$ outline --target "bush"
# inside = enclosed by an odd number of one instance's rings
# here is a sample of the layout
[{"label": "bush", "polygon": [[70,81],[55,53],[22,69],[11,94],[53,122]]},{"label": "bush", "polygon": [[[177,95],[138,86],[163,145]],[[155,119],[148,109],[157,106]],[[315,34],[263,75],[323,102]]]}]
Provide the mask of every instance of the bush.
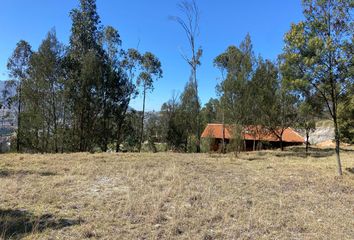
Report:
[{"label": "bush", "polygon": [[211,138],[202,138],[201,141],[201,152],[205,153],[209,153],[210,151],[210,146],[213,139]]},{"label": "bush", "polygon": [[187,146],[187,152],[192,153],[198,152],[197,151],[197,147],[198,139],[195,135],[191,135],[190,137],[189,135]]}]

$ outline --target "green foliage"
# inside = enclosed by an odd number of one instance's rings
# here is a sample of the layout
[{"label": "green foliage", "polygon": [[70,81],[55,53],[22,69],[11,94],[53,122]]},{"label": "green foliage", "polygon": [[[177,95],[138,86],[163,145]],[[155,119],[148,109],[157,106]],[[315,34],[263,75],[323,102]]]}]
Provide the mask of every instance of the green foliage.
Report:
[{"label": "green foliage", "polygon": [[[218,85],[217,89],[220,96],[220,111],[224,113],[226,123],[244,126],[249,125],[257,126],[261,125],[274,133],[281,140],[285,129],[294,124],[296,117],[296,105],[298,98],[292,89],[288,86],[287,82],[279,73],[278,67],[269,60],[264,60],[260,57],[256,61],[253,53],[251,40],[248,34],[239,47],[231,46],[223,53],[216,57],[213,64],[221,70],[224,80]],[[230,144],[236,146],[240,143],[236,140]],[[253,132],[256,137],[261,133]],[[254,129],[258,131],[259,127]]]},{"label": "green foliage", "polygon": [[[124,51],[120,48],[122,43],[118,31],[111,26],[103,27],[100,22],[95,0],[80,0],[79,6],[71,11],[72,26],[69,46],[65,47],[58,41],[54,30],[49,32],[37,51],[33,53],[28,43],[20,41],[8,63],[8,68],[13,79],[8,85],[16,90],[16,94],[12,99],[7,99],[7,103],[18,106],[18,116],[17,151],[21,150],[35,152],[59,152],[109,150],[115,144],[118,150],[123,140],[128,146],[135,146],[138,134],[126,135],[122,132],[126,130],[140,133],[135,126],[128,130],[130,124],[135,124],[137,114],[130,114],[128,108],[130,100],[136,96],[139,83],[143,83],[144,93],[153,87],[153,81],[162,75],[161,64],[155,56],[149,52],[143,55],[133,50]],[[139,71],[134,79],[135,70]]]},{"label": "green foliage", "polygon": [[282,56],[282,70],[284,77],[300,90],[305,93],[310,92],[315,93],[321,97],[323,104],[325,104],[332,118],[335,130],[336,148],[336,153],[338,165],[338,171],[340,175],[342,174],[341,163],[339,154],[340,134],[338,124],[338,106],[340,105],[343,94],[346,94],[348,87],[352,85],[354,81],[353,74],[353,41],[354,27],[352,19],[353,15],[353,1],[349,0],[333,0],[329,1],[317,0],[304,0],[303,5],[304,21],[292,25],[290,30],[285,37],[285,45],[284,52]]},{"label": "green foliage", "polygon": [[354,143],[354,95],[350,92],[343,103],[339,104],[338,110],[339,114],[338,115],[339,119],[339,123],[341,135],[341,139],[345,142],[350,143]]},{"label": "green foliage", "polygon": [[262,125],[267,127],[276,126],[278,123],[277,119],[278,119],[280,110],[280,106],[279,89],[280,85],[278,79],[278,69],[273,63],[268,60],[264,60],[260,57],[257,62],[257,66],[255,70],[252,78],[248,84],[248,92],[249,100],[247,104],[248,108],[247,114],[248,118],[245,119],[245,122],[250,125]]},{"label": "green foliage", "polygon": [[[157,79],[162,77],[162,73],[161,64],[157,57],[152,54],[153,53],[147,52],[143,55],[141,55],[139,61],[140,61],[140,65],[141,71],[137,79],[137,84],[138,86],[142,85],[143,99],[143,109],[141,123],[141,131],[140,142],[139,151],[140,151],[143,140],[144,128],[145,106],[146,96],[148,90],[152,90],[153,89],[153,85],[154,79]],[[149,144],[151,145],[154,152],[156,152],[154,147],[153,144]]]},{"label": "green foliage", "polygon": [[166,142],[169,149],[173,151],[187,151],[188,137],[188,119],[185,118],[184,111],[181,106],[181,104],[175,95],[172,99],[162,105],[160,113],[161,115],[161,126],[163,130],[162,138]]},{"label": "green foliage", "polygon": [[132,110],[128,112],[127,112],[124,123],[122,127],[122,136],[123,142],[122,141],[123,148],[120,150],[127,151],[138,151],[138,147],[140,139],[140,124],[141,114],[136,111]]},{"label": "green foliage", "polygon": [[[189,56],[183,53],[182,54],[183,59],[186,61],[191,68],[191,74],[190,79],[185,88],[184,92],[181,97],[182,97],[182,108],[186,107],[189,109],[184,112],[190,111],[185,115],[187,116],[190,112],[193,116],[193,121],[188,127],[188,134],[197,136],[196,147],[196,151],[200,153],[201,118],[200,120],[200,102],[198,90],[198,85],[197,70],[201,63],[201,58],[203,54],[203,50],[200,46],[198,47],[196,42],[199,35],[199,28],[200,14],[198,6],[195,0],[188,1],[181,1],[178,5],[181,12],[181,16],[174,16],[170,18],[177,22],[181,27],[185,33],[187,38],[190,49],[191,55]],[[186,100],[191,102],[187,104]]]},{"label": "green foliage", "polygon": [[212,138],[205,138],[201,139],[201,152],[206,153],[210,153],[210,147],[214,139]]},{"label": "green foliage", "polygon": [[206,127],[208,123],[213,123],[220,122],[220,119],[223,117],[219,116],[222,114],[220,108],[219,100],[211,98],[204,106],[201,110],[200,114],[201,118],[201,124],[204,129]]},{"label": "green foliage", "polygon": [[6,101],[11,105],[17,106],[17,124],[18,126],[16,138],[17,139],[16,144],[16,150],[19,151],[21,150],[23,135],[22,121],[21,117],[22,113],[24,100],[23,99],[23,85],[25,81],[29,78],[29,70],[30,66],[29,62],[33,52],[32,53],[31,46],[26,41],[22,40],[18,42],[16,47],[12,55],[9,59],[7,65],[8,71],[9,69],[9,74],[12,79],[6,85],[7,88],[14,89],[16,93],[15,96],[10,96]]},{"label": "green foliage", "polygon": [[316,91],[328,108],[332,116],[336,115],[336,107],[340,99],[340,95],[345,92],[346,85],[353,81],[350,73],[353,69],[352,62],[352,54],[349,54],[352,48],[352,43],[353,25],[351,19],[351,12],[352,6],[350,2],[342,0],[328,1],[307,0],[303,1],[305,21],[293,25],[285,37],[285,45],[282,64],[282,71],[285,77],[291,84],[304,92],[312,91]]},{"label": "green foliage", "polygon": [[243,125],[233,124],[230,130],[231,130],[232,134],[232,138],[227,146],[226,152],[232,152],[237,156],[239,152],[243,150],[244,146],[244,141],[242,132],[243,130]]},{"label": "green foliage", "polygon": [[231,45],[226,51],[215,58],[214,65],[220,69],[222,73],[226,72],[226,78],[217,87],[218,92],[220,95],[220,103],[225,116],[225,122],[242,124],[247,115],[246,111],[248,106],[247,103],[248,99],[247,92],[247,82],[251,79],[253,70],[254,59],[251,40],[249,35],[247,35],[244,41],[240,44],[239,48]]}]

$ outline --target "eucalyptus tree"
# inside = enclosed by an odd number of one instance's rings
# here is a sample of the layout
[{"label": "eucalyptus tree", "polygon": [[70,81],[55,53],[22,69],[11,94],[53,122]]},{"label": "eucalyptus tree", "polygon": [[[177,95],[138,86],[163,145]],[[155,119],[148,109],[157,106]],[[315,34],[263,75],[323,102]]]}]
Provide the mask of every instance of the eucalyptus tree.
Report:
[{"label": "eucalyptus tree", "polygon": [[[263,135],[271,134],[277,137],[280,143],[281,150],[283,150],[283,135],[286,129],[295,124],[297,115],[297,97],[291,90],[282,77],[276,64],[270,61],[259,58],[257,62],[257,66],[251,79],[247,84],[245,101],[246,100],[248,109],[246,111],[245,124],[254,126],[254,128],[249,129],[250,133],[256,137]],[[256,148],[254,140],[254,149]]]},{"label": "eucalyptus tree", "polygon": [[304,20],[296,24],[292,25],[290,30],[285,37],[285,44],[283,56],[283,69],[286,77],[295,85],[310,87],[312,91],[317,92],[326,106],[330,114],[334,124],[336,145],[335,150],[338,167],[338,174],[342,176],[342,169],[340,157],[340,134],[338,122],[338,105],[340,104],[343,94],[347,93],[347,89],[353,82],[353,54],[354,50],[353,43],[353,1],[349,0],[303,0],[303,8]]},{"label": "eucalyptus tree", "polygon": [[161,120],[162,124],[161,124],[164,129],[163,135],[169,149],[175,151],[182,151],[186,152],[187,150],[188,130],[187,132],[188,127],[186,123],[188,120],[185,116],[183,107],[181,105],[180,98],[174,94],[170,100],[162,105],[160,113],[161,113]]},{"label": "eucalyptus tree", "polygon": [[127,75],[121,64],[123,60],[124,54],[121,48],[121,41],[120,36],[117,30],[111,26],[108,26],[104,28],[102,39],[102,45],[104,52],[103,59],[104,57],[104,75],[99,86],[100,92],[100,104],[102,107],[99,127],[101,134],[98,140],[101,148],[104,152],[108,150],[108,144],[114,142],[118,143],[118,139],[121,126],[126,114],[126,110],[129,104],[132,87],[129,82]]},{"label": "eucalyptus tree", "polygon": [[60,139],[63,137],[60,133],[62,128],[62,109],[64,104],[62,96],[63,92],[63,75],[62,62],[64,51],[63,45],[57,39],[55,30],[51,30],[41,44],[37,52],[33,53],[30,62],[29,79],[25,82],[23,90],[24,98],[27,106],[25,110],[26,124],[24,131],[28,132],[28,146],[32,146],[37,150],[43,152],[59,152]]},{"label": "eucalyptus tree", "polygon": [[141,126],[141,133],[140,137],[139,152],[141,149],[143,140],[144,130],[145,105],[147,92],[153,90],[153,85],[154,81],[162,77],[162,72],[161,63],[157,57],[153,54],[151,52],[147,52],[141,56],[140,63],[141,67],[141,71],[137,79],[137,85],[142,87],[143,101],[142,111]]},{"label": "eucalyptus tree", "polygon": [[218,99],[210,98],[209,100],[204,106],[201,110],[202,127],[204,128],[209,123],[214,123],[218,122],[223,119],[222,118],[220,112],[220,104]]},{"label": "eucalyptus tree", "polygon": [[217,86],[217,90],[220,95],[220,103],[225,113],[225,120],[227,123],[240,124],[245,124],[245,119],[247,118],[248,104],[247,86],[252,77],[254,69],[254,59],[251,40],[250,36],[248,34],[239,47],[233,46],[229,46],[225,52],[217,56],[214,60],[214,65],[226,73],[225,79]]},{"label": "eucalyptus tree", "polygon": [[72,131],[73,150],[84,151],[90,150],[93,148],[96,136],[95,131],[99,123],[98,119],[101,112],[101,107],[99,104],[100,99],[98,94],[100,85],[105,73],[104,58],[104,52],[101,44],[102,34],[102,26],[100,22],[100,18],[97,12],[96,0],[80,0],[80,5],[71,11],[70,15],[72,20],[72,24],[70,40],[70,44],[68,52],[68,82],[70,90],[70,95],[72,111],[72,122],[68,124],[72,126]]},{"label": "eucalyptus tree", "polygon": [[12,97],[8,100],[13,104],[17,104],[17,133],[16,148],[17,152],[21,152],[22,134],[22,123],[21,116],[23,108],[23,103],[24,105],[22,93],[23,83],[28,79],[29,75],[29,63],[32,53],[31,47],[29,43],[21,39],[17,44],[15,49],[12,55],[9,59],[7,64],[7,68],[9,71],[9,75],[13,79],[7,82],[7,88],[16,88],[16,95]]},{"label": "eucalyptus tree", "polygon": [[[267,116],[268,123],[264,126],[269,130],[278,138],[280,143],[280,147],[282,151],[284,150],[283,135],[286,129],[290,127],[295,125],[297,120],[297,106],[298,100],[297,96],[291,90],[282,76],[280,74],[278,81],[278,87],[276,92],[273,98],[273,102],[271,104],[270,102],[271,110]],[[268,105],[265,106],[268,107]]]},{"label": "eucalyptus tree", "polygon": [[122,51],[122,58],[119,64],[122,71],[124,71],[127,81],[127,86],[126,90],[128,94],[127,98],[122,107],[123,107],[122,116],[118,119],[116,119],[117,126],[116,139],[116,152],[119,152],[120,148],[120,145],[123,140],[124,135],[122,131],[125,124],[125,121],[129,106],[130,101],[136,97],[139,93],[136,85],[138,76],[139,74],[141,55],[139,51],[133,48],[131,48],[125,51]]},{"label": "eucalyptus tree", "polygon": [[199,27],[200,19],[200,12],[196,0],[182,0],[178,5],[181,15],[179,16],[175,16],[169,17],[173,20],[179,24],[185,33],[187,38],[190,49],[190,56],[183,52],[181,52],[182,57],[188,64],[191,68],[191,77],[193,84],[195,95],[194,93],[195,102],[197,102],[194,107],[193,112],[196,118],[197,123],[194,130],[198,139],[197,148],[198,153],[200,150],[200,135],[201,131],[200,126],[200,117],[199,115],[200,111],[200,107],[198,89],[198,85],[197,70],[201,63],[200,59],[201,59],[203,52],[202,48],[197,46],[197,42],[196,42],[200,32],[200,25]]},{"label": "eucalyptus tree", "polygon": [[197,117],[195,110],[200,108],[199,101],[195,97],[195,93],[196,89],[194,85],[194,81],[191,79],[186,85],[183,92],[180,97],[180,106],[181,108],[179,114],[183,116],[180,120],[181,120],[186,132],[187,132],[187,137],[186,141],[187,145],[187,151],[192,152],[199,152],[198,145],[199,147],[199,137],[194,130],[200,128],[201,121]]},{"label": "eucalyptus tree", "polygon": [[246,96],[248,100],[248,109],[247,114],[249,116],[245,119],[247,123],[256,127],[249,129],[250,132],[254,137],[253,147],[254,151],[257,147],[256,142],[257,137],[268,134],[270,125],[274,125],[275,129],[277,123],[273,124],[275,117],[278,117],[279,111],[278,96],[279,90],[278,74],[278,70],[275,64],[268,60],[264,60],[263,58],[259,57],[256,63],[256,67],[253,75],[250,81],[248,82],[246,92],[247,90]]},{"label": "eucalyptus tree", "polygon": [[[233,130],[235,139],[240,137],[242,132],[236,132],[241,130],[240,126],[248,124],[250,123],[246,120],[249,118],[249,101],[248,86],[253,74],[254,68],[254,54],[251,39],[248,33],[245,38],[238,47],[234,46],[229,46],[225,52],[217,56],[214,60],[214,66],[220,69],[223,75],[223,79],[221,83],[217,85],[217,90],[220,97],[220,107],[222,110],[222,119],[223,125],[226,123],[231,124],[236,127]],[[223,152],[225,152],[225,148],[224,139],[223,140]],[[236,145],[240,144],[240,141],[234,141]],[[225,72],[227,76],[224,76]],[[234,147],[240,149],[239,147]]]}]

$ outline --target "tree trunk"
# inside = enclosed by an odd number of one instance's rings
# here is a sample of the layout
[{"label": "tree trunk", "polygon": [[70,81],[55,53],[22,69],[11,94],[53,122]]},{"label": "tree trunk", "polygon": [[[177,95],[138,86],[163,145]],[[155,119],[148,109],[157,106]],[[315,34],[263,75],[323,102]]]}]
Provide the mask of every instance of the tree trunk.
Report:
[{"label": "tree trunk", "polygon": [[[107,121],[107,117],[106,110],[103,111],[105,111],[104,115],[103,124],[104,126],[103,127],[104,131],[103,129],[103,136],[104,134],[103,138],[102,149],[103,152],[107,152],[108,148],[108,138]],[[104,108],[106,108],[105,106]]]},{"label": "tree trunk", "polygon": [[195,90],[195,95],[197,106],[197,127],[197,142],[196,147],[197,153],[200,153],[200,144],[201,138],[200,121],[200,110],[199,101],[198,90],[197,73],[197,65],[193,66],[194,80]]},{"label": "tree trunk", "polygon": [[146,86],[144,83],[143,98],[143,107],[142,111],[141,126],[141,132],[140,139],[139,148],[139,152],[141,152],[142,145],[143,141],[144,129],[144,122],[145,108],[146,92]]},{"label": "tree trunk", "polygon": [[54,92],[53,87],[52,88],[52,108],[53,114],[54,130],[54,135],[55,135],[54,139],[54,143],[55,153],[58,153],[58,126],[57,121],[56,108],[55,104],[56,104]]},{"label": "tree trunk", "polygon": [[310,132],[306,131],[306,157],[308,155],[309,143],[309,133]]},{"label": "tree trunk", "polygon": [[[122,126],[124,123],[124,119],[122,119],[119,123],[118,130],[117,128],[116,145],[116,152],[117,154],[120,150],[121,136],[121,132]],[[125,115],[124,116],[125,118]]]},{"label": "tree trunk", "polygon": [[253,140],[253,151],[257,150],[256,149],[256,140]]},{"label": "tree trunk", "polygon": [[65,128],[66,122],[66,109],[65,105],[66,106],[64,102],[63,109],[63,121],[62,125],[61,138],[61,152],[63,155],[64,151],[64,138],[66,134],[66,126]]},{"label": "tree trunk", "polygon": [[120,144],[122,141],[121,137],[122,133],[121,133],[123,125],[125,120],[126,114],[128,110],[129,104],[131,97],[129,97],[129,98],[126,105],[124,106],[124,110],[122,115],[119,121],[119,123],[116,135],[116,152],[118,153],[120,150]]},{"label": "tree trunk", "polygon": [[103,96],[103,137],[102,141],[103,140],[101,149],[103,152],[107,152],[108,148],[109,134],[108,127],[109,126],[107,123],[109,112],[108,114],[107,103],[107,94],[105,85],[104,83]]},{"label": "tree trunk", "polygon": [[55,119],[54,127],[55,137],[54,139],[55,143],[54,141],[55,149],[55,153],[58,153],[59,152],[58,147],[58,133],[57,120]]},{"label": "tree trunk", "polygon": [[284,151],[284,149],[282,137],[280,139],[280,143],[281,151]]},{"label": "tree trunk", "polygon": [[336,156],[338,167],[338,173],[341,177],[342,173],[343,175],[342,171],[342,167],[340,157],[340,136],[339,132],[338,125],[336,117],[334,118],[335,132],[335,140],[336,144],[335,149]]},{"label": "tree trunk", "polygon": [[18,91],[19,100],[18,104],[18,108],[17,125],[17,135],[16,148],[17,152],[20,152],[21,148],[21,130],[22,132],[21,125],[21,112],[22,98],[22,94],[21,83],[20,83]]},{"label": "tree trunk", "polygon": [[79,139],[80,143],[79,141],[79,151],[82,152],[83,152],[84,146],[83,139],[84,125],[83,121],[84,123],[84,111],[82,108],[81,113],[80,121],[79,123],[80,125],[79,130],[80,128],[79,132],[80,130],[79,135],[80,133]]},{"label": "tree trunk", "polygon": [[223,120],[222,127],[222,152],[224,155],[226,151],[225,150],[225,130],[224,115],[224,111],[223,113],[223,117],[222,122]]}]

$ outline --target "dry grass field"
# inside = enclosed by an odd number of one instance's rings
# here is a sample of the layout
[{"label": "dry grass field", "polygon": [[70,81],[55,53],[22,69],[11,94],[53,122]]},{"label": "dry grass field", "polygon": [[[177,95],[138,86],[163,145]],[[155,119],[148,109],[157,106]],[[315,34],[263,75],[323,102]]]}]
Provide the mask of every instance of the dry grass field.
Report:
[{"label": "dry grass field", "polygon": [[183,154],[166,153],[118,154],[102,154],[26,155],[14,154],[0,155],[0,239],[180,239],[354,239],[354,149],[348,149],[342,153],[345,176],[337,177],[335,157],[332,150],[313,149],[309,158],[304,157],[303,149],[294,149],[283,152],[277,151],[267,151],[252,153],[243,153],[236,159],[233,155]]}]

